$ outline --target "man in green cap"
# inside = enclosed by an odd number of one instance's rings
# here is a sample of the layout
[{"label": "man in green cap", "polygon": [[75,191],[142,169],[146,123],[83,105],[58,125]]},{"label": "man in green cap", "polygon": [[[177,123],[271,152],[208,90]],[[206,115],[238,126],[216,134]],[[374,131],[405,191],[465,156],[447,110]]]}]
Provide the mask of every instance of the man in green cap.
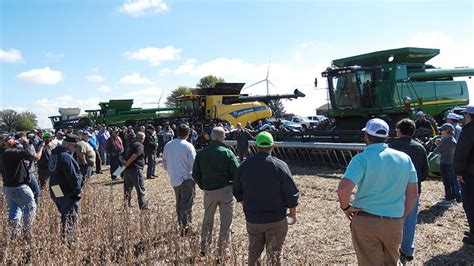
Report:
[{"label": "man in green cap", "polygon": [[[265,246],[268,262],[270,264],[281,265],[281,259],[282,247],[286,237],[288,229],[288,224],[294,224],[296,221],[296,206],[298,205],[299,191],[294,182],[291,173],[287,164],[281,160],[271,155],[274,145],[273,136],[267,132],[261,132],[256,137],[256,144],[258,151],[255,155],[243,162],[237,171],[237,175],[234,181],[233,193],[238,202],[242,203],[247,223],[247,230],[249,237],[249,252],[248,261],[249,265],[255,265]],[[286,213],[289,208],[289,214]]]}]

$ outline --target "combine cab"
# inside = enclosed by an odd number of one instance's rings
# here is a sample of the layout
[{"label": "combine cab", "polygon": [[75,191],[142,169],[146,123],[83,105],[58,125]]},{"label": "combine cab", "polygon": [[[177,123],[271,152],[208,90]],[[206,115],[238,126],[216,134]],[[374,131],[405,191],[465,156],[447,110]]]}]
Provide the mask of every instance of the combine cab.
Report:
[{"label": "combine cab", "polygon": [[392,126],[403,117],[414,117],[414,112],[420,110],[433,117],[440,123],[447,111],[457,106],[467,105],[469,97],[466,81],[455,81],[454,77],[460,77],[474,75],[474,69],[470,68],[442,69],[435,68],[425,63],[439,54],[439,49],[411,48],[402,48],[376,52],[334,60],[331,67],[321,74],[327,78],[330,99],[332,107],[328,115],[335,118],[339,129],[357,129],[362,127],[370,118],[377,117],[384,119]]},{"label": "combine cab", "polygon": [[55,130],[67,128],[69,125],[76,129],[87,127],[92,125],[92,121],[88,118],[80,115],[80,108],[59,108],[60,116],[51,116],[49,117]]}]

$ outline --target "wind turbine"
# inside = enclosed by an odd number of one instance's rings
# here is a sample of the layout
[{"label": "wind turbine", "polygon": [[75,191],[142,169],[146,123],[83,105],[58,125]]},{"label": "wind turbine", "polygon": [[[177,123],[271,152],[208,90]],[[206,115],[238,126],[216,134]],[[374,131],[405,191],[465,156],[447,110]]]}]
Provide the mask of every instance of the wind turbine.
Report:
[{"label": "wind turbine", "polygon": [[159,109],[160,107],[161,100],[164,92],[163,90],[158,100],[158,102],[146,102],[142,104],[157,104]]},{"label": "wind turbine", "polygon": [[247,89],[248,88],[252,87],[259,84],[263,82],[266,82],[266,92],[268,96],[269,94],[269,84],[276,88],[276,86],[268,79],[269,75],[271,61],[270,61],[268,66],[266,75],[265,79],[262,80],[252,84],[242,89],[243,90]]}]

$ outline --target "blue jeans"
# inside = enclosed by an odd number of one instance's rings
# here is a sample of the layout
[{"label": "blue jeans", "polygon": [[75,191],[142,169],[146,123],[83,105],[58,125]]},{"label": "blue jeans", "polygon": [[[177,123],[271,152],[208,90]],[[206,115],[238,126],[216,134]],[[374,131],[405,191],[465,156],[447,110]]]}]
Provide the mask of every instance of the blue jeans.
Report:
[{"label": "blue jeans", "polygon": [[454,172],[454,169],[452,164],[440,164],[440,170],[445,190],[445,199],[448,200],[461,199],[461,191],[460,187],[459,182]]},{"label": "blue jeans", "polygon": [[150,178],[155,175],[156,163],[155,159],[156,157],[156,152],[151,152],[153,153],[147,154],[146,158],[147,157],[148,164],[147,165],[147,178]]},{"label": "blue jeans", "polygon": [[401,245],[401,249],[402,253],[406,255],[413,256],[414,252],[414,244],[415,230],[417,222],[418,210],[419,201],[419,197],[418,197],[412,210],[409,215],[405,218],[403,226],[403,235]]},{"label": "blue jeans", "polygon": [[6,195],[8,207],[8,222],[12,225],[15,234],[19,233],[21,226],[20,220],[23,218],[23,226],[24,231],[27,231],[34,218],[36,214],[36,210],[37,206],[35,201],[33,192],[29,186],[25,185],[22,185],[18,187],[3,187],[3,193]]},{"label": "blue jeans", "polygon": [[41,195],[41,191],[40,187],[36,178],[36,175],[32,173],[30,173],[30,181],[28,184],[28,185],[31,189],[34,195],[34,198],[36,205],[39,205],[39,203]]},{"label": "blue jeans", "polygon": [[105,144],[99,144],[99,149],[100,157],[102,165],[105,165],[110,163],[109,160],[109,158],[105,148]]},{"label": "blue jeans", "polygon": [[75,198],[70,195],[63,195],[65,197],[55,198],[52,194],[52,198],[56,205],[61,215],[61,234],[64,238],[67,234],[71,234],[74,231],[79,213],[79,198]]}]

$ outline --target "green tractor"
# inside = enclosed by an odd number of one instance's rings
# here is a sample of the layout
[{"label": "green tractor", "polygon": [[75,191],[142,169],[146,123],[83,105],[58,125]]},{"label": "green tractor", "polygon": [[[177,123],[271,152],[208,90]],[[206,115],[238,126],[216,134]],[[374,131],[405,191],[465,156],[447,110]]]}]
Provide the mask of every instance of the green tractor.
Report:
[{"label": "green tractor", "polygon": [[327,78],[329,95],[332,109],[328,111],[329,116],[336,120],[338,130],[348,130],[361,128],[370,118],[378,117],[387,121],[392,128],[396,122],[405,117],[415,118],[415,112],[420,110],[434,118],[437,122],[441,122],[448,110],[458,106],[467,105],[469,101],[468,88],[465,81],[455,81],[454,78],[474,75],[474,68],[439,69],[425,63],[439,54],[439,49],[414,48],[410,47],[375,52],[334,60],[331,67],[322,73],[322,76]]}]

